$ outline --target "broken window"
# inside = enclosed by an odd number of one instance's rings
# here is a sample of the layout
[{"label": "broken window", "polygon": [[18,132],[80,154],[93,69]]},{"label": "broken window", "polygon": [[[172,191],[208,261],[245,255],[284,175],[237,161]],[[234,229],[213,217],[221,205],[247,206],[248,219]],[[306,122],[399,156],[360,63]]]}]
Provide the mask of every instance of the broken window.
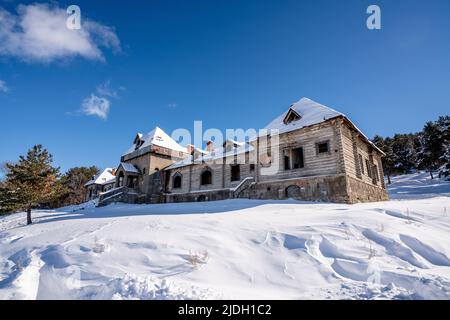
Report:
[{"label": "broken window", "polygon": [[359,163],[361,170],[361,174],[362,174],[366,173],[364,171],[364,165],[363,158],[361,154],[358,155],[359,159]]},{"label": "broken window", "polygon": [[316,150],[317,154],[329,153],[329,141],[324,141],[326,142],[321,142],[316,144]]},{"label": "broken window", "polygon": [[375,166],[374,164],[372,172],[372,176],[377,183],[379,180],[378,172],[378,168],[376,164]]},{"label": "broken window", "polygon": [[365,161],[366,165],[367,175],[368,177],[372,177],[370,164],[369,160],[366,159]]},{"label": "broken window", "polygon": [[292,165],[293,169],[303,168],[304,167],[303,148],[301,147],[292,150]]},{"label": "broken window", "polygon": [[300,119],[301,117],[296,111],[291,108],[287,113],[283,121],[285,125],[286,125],[294,121],[296,121]]}]

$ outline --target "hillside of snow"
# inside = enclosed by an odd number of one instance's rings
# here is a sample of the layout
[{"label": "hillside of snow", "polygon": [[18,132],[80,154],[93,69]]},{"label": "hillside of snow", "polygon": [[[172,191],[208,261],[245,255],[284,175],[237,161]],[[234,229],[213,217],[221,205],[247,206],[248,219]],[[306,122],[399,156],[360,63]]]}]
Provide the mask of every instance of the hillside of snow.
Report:
[{"label": "hillside of snow", "polygon": [[0,218],[0,299],[289,299],[450,299],[450,183],[437,180],[430,181],[428,174],[414,174],[395,178],[389,187],[392,201],[352,205],[289,201],[230,200],[217,202],[149,205],[117,204],[95,209],[95,203],[49,211],[34,211],[34,225],[26,226],[25,212]]}]

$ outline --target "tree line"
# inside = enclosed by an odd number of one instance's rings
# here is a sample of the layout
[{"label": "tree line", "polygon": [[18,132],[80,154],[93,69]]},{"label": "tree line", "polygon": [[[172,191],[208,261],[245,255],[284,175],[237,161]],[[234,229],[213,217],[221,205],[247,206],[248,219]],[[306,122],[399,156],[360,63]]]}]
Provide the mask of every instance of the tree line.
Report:
[{"label": "tree line", "polygon": [[60,168],[53,166],[53,156],[41,145],[36,145],[27,152],[26,156],[20,156],[16,163],[3,163],[0,168],[4,174],[4,178],[0,183],[0,214],[22,211],[27,211],[27,224],[32,224],[31,210],[35,208],[55,208],[83,203],[85,199],[85,193],[84,186],[93,176],[98,174],[100,170],[96,166],[86,167],[77,167],[69,169],[66,173],[60,174]]},{"label": "tree line", "polygon": [[420,132],[407,134],[396,134],[392,137],[382,137],[378,135],[373,138],[372,142],[386,154],[382,160],[384,171],[389,183],[391,183],[391,176],[399,174],[405,174],[417,170],[425,170],[430,173],[431,179],[435,179],[434,172],[438,172],[439,177],[450,179],[450,116],[441,116],[435,121],[428,121]]}]

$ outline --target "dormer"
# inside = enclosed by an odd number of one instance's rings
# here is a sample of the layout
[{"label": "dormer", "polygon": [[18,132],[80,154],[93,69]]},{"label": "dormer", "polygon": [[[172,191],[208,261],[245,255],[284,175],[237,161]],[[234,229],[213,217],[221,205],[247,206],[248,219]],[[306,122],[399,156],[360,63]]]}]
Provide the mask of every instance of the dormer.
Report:
[{"label": "dormer", "polygon": [[300,114],[297,112],[291,107],[290,107],[284,119],[283,118],[283,123],[286,125],[294,121],[300,120],[301,118]]},{"label": "dormer", "polygon": [[144,142],[142,139],[143,135],[140,133],[138,133],[135,138],[133,142],[134,146],[135,146],[135,150],[139,149],[143,144]]}]

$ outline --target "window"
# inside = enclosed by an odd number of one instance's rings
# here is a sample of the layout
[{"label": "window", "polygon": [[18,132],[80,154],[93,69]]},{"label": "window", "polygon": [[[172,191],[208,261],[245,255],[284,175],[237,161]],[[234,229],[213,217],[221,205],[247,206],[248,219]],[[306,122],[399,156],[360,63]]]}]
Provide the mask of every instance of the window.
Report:
[{"label": "window", "polygon": [[298,169],[304,167],[304,159],[303,148],[301,147],[300,147],[284,151],[284,170]]},{"label": "window", "polygon": [[316,144],[316,150],[317,154],[320,154],[329,153],[329,141],[324,141],[326,142],[321,142]]},{"label": "window", "polygon": [[250,164],[250,172],[254,172],[255,170],[255,164]]},{"label": "window", "polygon": [[378,168],[375,164],[373,167],[373,173],[372,171],[373,177],[377,183],[379,180],[378,172]]},{"label": "window", "polygon": [[357,155],[359,156],[359,163],[361,170],[361,174],[364,174],[364,164],[363,159],[361,154]]},{"label": "window", "polygon": [[304,166],[303,152],[303,148],[300,147],[292,150],[292,165],[293,169],[303,168]]},{"label": "window", "polygon": [[181,188],[182,184],[182,178],[181,174],[176,174],[173,179],[173,188],[176,189]]},{"label": "window", "polygon": [[231,181],[239,181],[240,179],[240,165],[232,165],[231,168]]},{"label": "window", "polygon": [[296,111],[291,108],[290,108],[285,117],[283,120],[284,124],[286,125],[292,122],[292,121],[296,121],[300,119],[301,117]]},{"label": "window", "polygon": [[367,176],[372,177],[371,172],[370,164],[369,160],[366,159],[365,161],[366,165]]},{"label": "window", "polygon": [[289,155],[286,155],[285,153],[284,158],[284,170],[289,170],[291,169],[290,164],[291,159],[290,159]]},{"label": "window", "polygon": [[207,185],[212,184],[212,174],[210,170],[205,170],[201,175],[201,185]]},{"label": "window", "polygon": [[146,168],[143,168],[143,175],[147,174],[146,173]]}]

